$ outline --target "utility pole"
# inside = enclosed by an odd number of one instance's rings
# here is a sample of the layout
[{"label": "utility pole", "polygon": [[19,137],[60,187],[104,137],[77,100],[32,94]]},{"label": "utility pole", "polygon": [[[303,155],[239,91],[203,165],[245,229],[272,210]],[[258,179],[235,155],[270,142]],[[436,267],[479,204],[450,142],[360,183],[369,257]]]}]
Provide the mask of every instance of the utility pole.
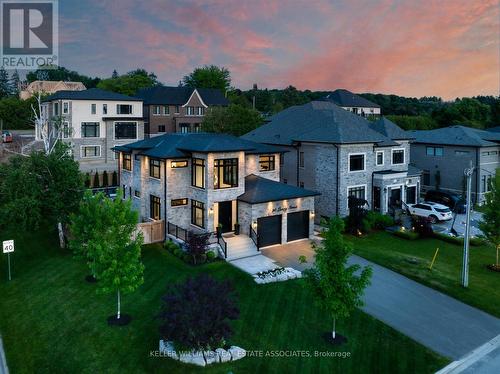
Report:
[{"label": "utility pole", "polygon": [[466,288],[468,287],[469,277],[469,249],[470,227],[470,222],[471,200],[471,194],[472,176],[474,169],[472,166],[472,160],[470,163],[470,167],[464,170],[464,173],[467,179],[466,184],[466,224],[464,236],[463,266],[462,269],[462,286]]}]

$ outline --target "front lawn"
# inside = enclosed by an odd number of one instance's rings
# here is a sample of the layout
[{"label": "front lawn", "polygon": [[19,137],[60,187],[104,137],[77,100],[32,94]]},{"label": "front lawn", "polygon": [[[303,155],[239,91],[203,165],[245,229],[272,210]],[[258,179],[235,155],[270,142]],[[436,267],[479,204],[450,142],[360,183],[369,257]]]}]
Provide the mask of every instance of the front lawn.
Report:
[{"label": "front lawn", "polygon": [[[134,293],[123,297],[122,311],[132,315],[133,322],[127,327],[107,327],[106,318],[115,312],[115,295],[95,295],[95,285],[83,281],[87,271],[84,265],[66,252],[57,249],[55,234],[51,234],[53,240],[44,235],[32,235],[16,242],[16,252],[13,256],[13,281],[6,281],[6,260],[3,254],[0,261],[0,331],[3,337],[9,367],[12,373],[51,372],[122,372],[126,373],[157,372],[181,373],[202,371],[197,368],[159,357],[150,357],[150,351],[158,349],[158,321],[154,318],[161,304],[160,298],[168,285],[196,272],[206,272],[218,278],[228,278],[233,281],[240,296],[241,318],[234,324],[236,333],[231,342],[248,350],[274,351],[283,350],[289,355],[297,355],[293,351],[306,351],[313,356],[315,351],[332,352],[338,350],[322,340],[321,334],[330,329],[331,320],[314,306],[309,292],[302,286],[301,281],[291,281],[258,286],[245,274],[223,261],[193,268],[177,259],[157,245],[146,246],[142,252],[145,265],[145,283]],[[446,360],[380,322],[357,310],[351,319],[340,324],[337,330],[351,339],[341,350],[351,353],[351,358],[250,357],[236,362],[213,366],[203,372],[317,373],[350,372],[406,372],[431,373],[447,364]]]},{"label": "front lawn", "polygon": [[[412,241],[396,237],[386,232],[376,232],[360,238],[349,236],[349,240],[354,244],[354,253],[424,284],[436,289],[496,316],[500,318],[500,293],[498,289],[500,282],[500,273],[487,270],[486,265],[495,262],[495,252],[492,247],[484,246],[470,246],[469,288],[465,289],[460,285],[463,250],[462,246],[449,243],[436,239],[420,239]],[[440,250],[431,272],[428,268],[437,247]],[[412,259],[416,259],[418,263],[414,264]]]}]

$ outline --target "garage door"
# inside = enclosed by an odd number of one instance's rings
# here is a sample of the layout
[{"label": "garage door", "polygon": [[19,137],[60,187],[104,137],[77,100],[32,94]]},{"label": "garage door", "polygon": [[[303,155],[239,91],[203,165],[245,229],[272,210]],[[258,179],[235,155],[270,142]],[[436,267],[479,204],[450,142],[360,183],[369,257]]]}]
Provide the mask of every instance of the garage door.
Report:
[{"label": "garage door", "polygon": [[287,218],[287,240],[288,242],[309,237],[309,210],[292,213],[288,213]]},{"label": "garage door", "polygon": [[281,235],[282,215],[277,215],[275,216],[264,217],[258,219],[258,225],[259,247],[263,247],[272,245],[277,244],[281,244]]}]

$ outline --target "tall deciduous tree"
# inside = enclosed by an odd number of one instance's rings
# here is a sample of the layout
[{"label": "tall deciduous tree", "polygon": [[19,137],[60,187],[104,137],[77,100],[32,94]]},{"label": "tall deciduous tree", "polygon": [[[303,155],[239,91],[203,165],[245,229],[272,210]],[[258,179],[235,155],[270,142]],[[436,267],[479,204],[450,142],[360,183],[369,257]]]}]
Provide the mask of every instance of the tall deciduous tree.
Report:
[{"label": "tall deciduous tree", "polygon": [[261,125],[263,121],[262,118],[258,112],[252,109],[243,107],[239,105],[232,104],[227,107],[213,107],[205,116],[202,123],[202,130],[208,132],[233,134],[231,135],[239,136],[243,135],[255,129]]},{"label": "tall deciduous tree", "polygon": [[230,87],[231,82],[231,78],[229,70],[224,67],[220,67],[213,65],[205,65],[205,66],[196,68],[192,73],[183,77],[183,85],[194,88],[210,88],[219,89],[225,93]]},{"label": "tall deciduous tree", "polygon": [[343,237],[344,223],[339,217],[334,217],[330,221],[323,243],[315,248],[315,264],[313,268],[304,271],[307,286],[312,290],[315,296],[315,301],[329,313],[333,319],[332,337],[335,342],[336,334],[335,324],[337,319],[344,318],[348,318],[351,312],[356,308],[362,306],[362,302],[361,297],[364,290],[369,283],[372,272],[371,267],[364,267],[363,269],[358,265],[347,266],[347,261],[352,252],[352,249],[349,244],[345,242]]},{"label": "tall deciduous tree", "polygon": [[499,258],[500,244],[500,171],[498,168],[495,175],[492,179],[490,187],[492,189],[486,195],[486,202],[483,208],[483,217],[479,226],[485,237],[496,249],[496,258],[495,269],[500,270]]},{"label": "tall deciduous tree", "polygon": [[160,84],[157,79],[156,75],[153,73],[149,73],[143,69],[136,69],[125,74],[100,81],[97,85],[98,88],[119,93],[130,96],[135,95],[138,90],[142,88],[146,88],[156,86]]}]

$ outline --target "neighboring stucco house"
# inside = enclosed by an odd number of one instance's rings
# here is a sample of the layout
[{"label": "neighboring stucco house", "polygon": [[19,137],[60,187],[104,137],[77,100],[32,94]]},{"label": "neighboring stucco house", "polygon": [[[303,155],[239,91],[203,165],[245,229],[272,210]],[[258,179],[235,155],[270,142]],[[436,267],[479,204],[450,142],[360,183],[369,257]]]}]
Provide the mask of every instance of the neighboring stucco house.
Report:
[{"label": "neighboring stucco house", "polygon": [[210,107],[217,106],[226,106],[230,103],[220,90],[216,89],[195,89],[187,87],[175,87],[159,86],[139,90],[136,96],[142,99],[144,103],[144,110],[145,132],[146,137],[176,132],[196,132],[200,131],[200,126],[206,112]]},{"label": "neighboring stucco house", "polygon": [[[256,143],[225,134],[191,133],[173,133],[154,137],[114,148],[119,155],[120,183],[125,192],[125,198],[131,198],[135,209],[139,210],[141,221],[164,220],[165,232],[171,233],[174,226],[194,233],[205,232],[214,232],[220,224],[223,233],[233,231],[237,222],[240,226],[240,238],[247,237],[248,246],[256,253],[258,247],[280,244],[310,237],[313,233],[315,192],[284,184],[279,182],[281,148]],[[229,239],[227,253],[228,257],[235,257]],[[253,229],[258,238],[253,245],[249,237]]]},{"label": "neighboring stucco house", "polygon": [[47,94],[51,94],[55,93],[59,91],[79,91],[87,89],[84,84],[80,82],[62,81],[33,81],[21,90],[19,94],[21,100],[26,100],[38,93]]},{"label": "neighboring stucco house", "polygon": [[[142,107],[143,100],[108,91],[95,88],[81,91],[60,91],[45,98],[42,105],[42,117],[46,120],[60,123],[62,127],[61,136],[62,140],[72,145],[74,158],[78,161],[83,172],[94,173],[111,172],[117,170],[116,154],[111,150],[114,146],[128,143],[144,138],[144,131]],[[40,141],[40,130],[36,129],[36,139]]]},{"label": "neighboring stucco house", "polygon": [[326,96],[325,99],[331,101],[342,108],[351,112],[359,115],[363,117],[380,117],[381,113],[381,107],[377,104],[370,101],[345,89],[337,89]]},{"label": "neighboring stucco house", "polygon": [[489,191],[489,181],[500,166],[500,132],[486,131],[463,126],[452,126],[433,130],[420,130],[408,132],[410,136],[416,138],[411,145],[411,155],[412,163],[423,170],[422,189],[434,189],[438,188],[459,194],[464,193],[465,187],[464,169],[469,168],[471,164],[475,169],[472,181],[472,199],[474,203],[482,203],[484,199],[484,193]]},{"label": "neighboring stucco house", "polygon": [[396,125],[385,118],[372,122],[345,110],[329,101],[313,101],[304,105],[291,107],[271,117],[270,122],[243,136],[245,139],[267,144],[283,146],[290,151],[282,157],[281,180],[285,183],[314,190],[322,194],[316,198],[317,221],[321,216],[327,218],[336,215],[344,216],[348,214],[348,196],[367,199],[370,208],[385,213],[390,212],[402,206],[402,202],[415,203],[418,199],[420,187],[420,171],[410,166],[409,143],[411,137]]}]

